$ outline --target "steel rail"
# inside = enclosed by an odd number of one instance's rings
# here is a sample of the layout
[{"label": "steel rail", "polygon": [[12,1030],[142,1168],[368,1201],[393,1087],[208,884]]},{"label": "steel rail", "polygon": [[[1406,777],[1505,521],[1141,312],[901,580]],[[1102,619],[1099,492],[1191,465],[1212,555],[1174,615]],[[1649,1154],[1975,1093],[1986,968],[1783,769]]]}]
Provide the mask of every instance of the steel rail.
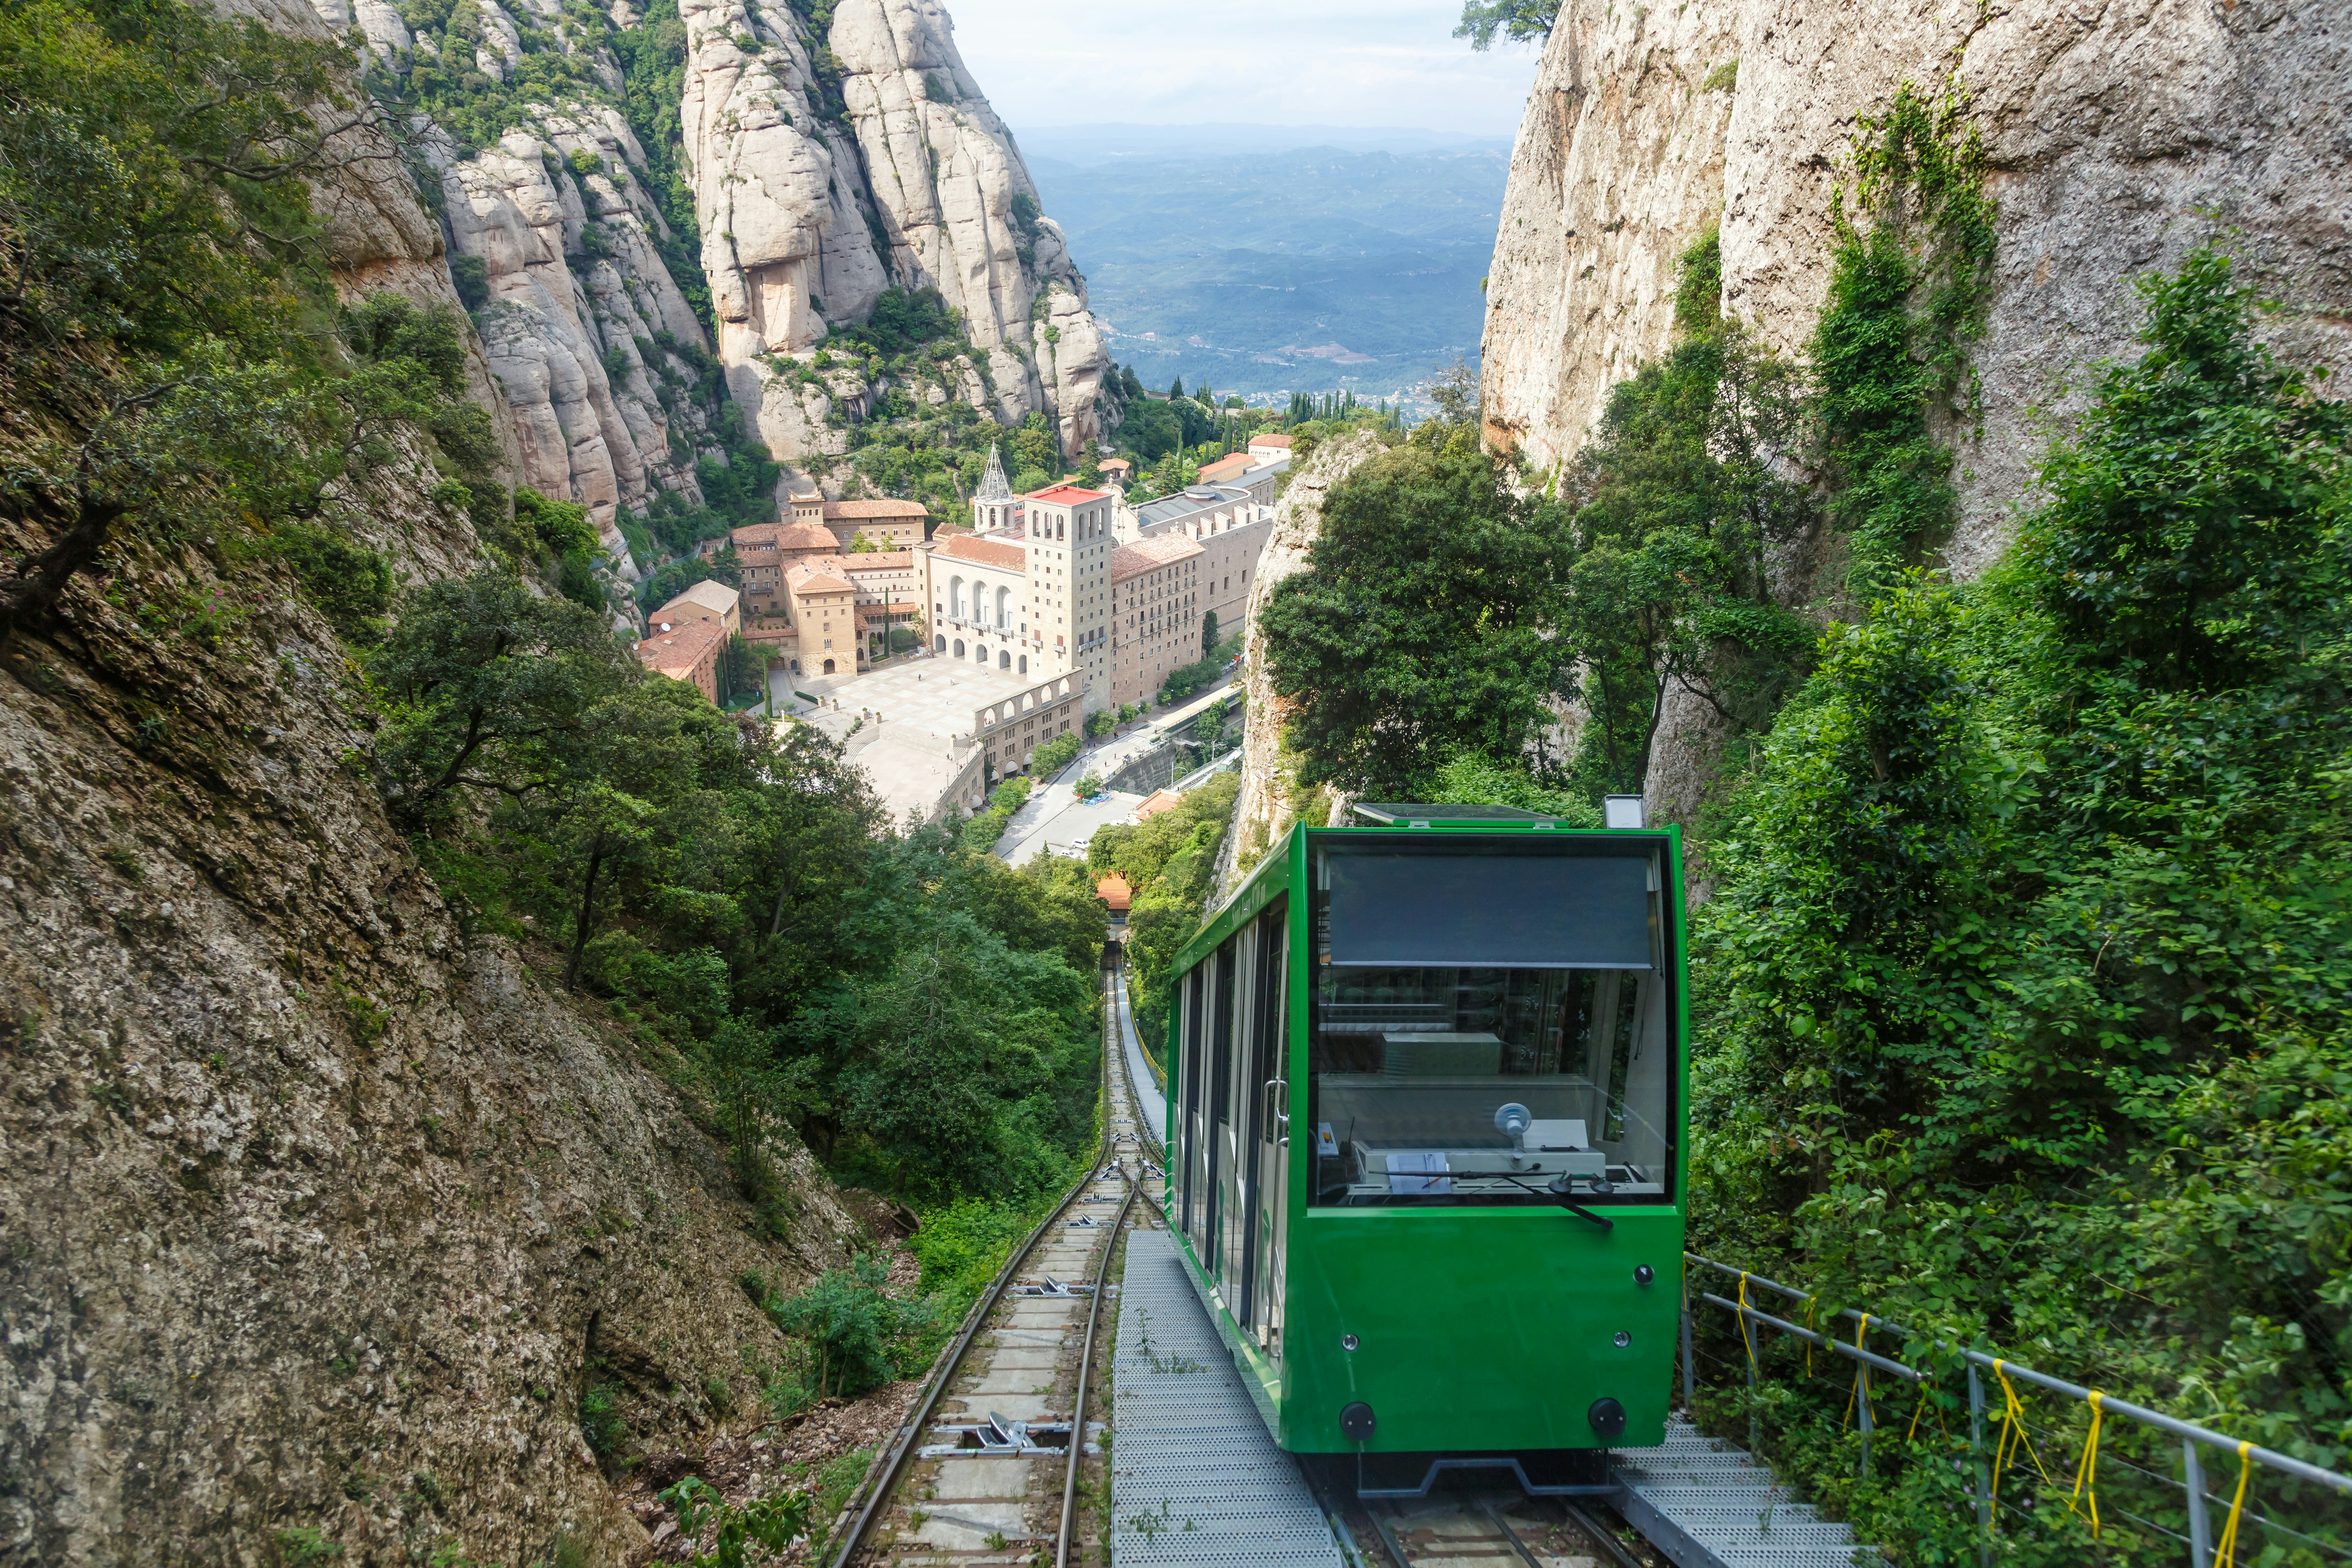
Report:
[{"label": "steel rail", "polygon": [[1641,1564],[1609,1531],[1571,1500],[1562,1498],[1561,1502],[1568,1518],[1601,1548],[1619,1568],[1643,1568]]},{"label": "steel rail", "polygon": [[[870,1484],[850,1528],[832,1559],[831,1568],[847,1568],[895,1492],[935,1408],[974,1340],[1031,1252],[1091,1184],[1098,1179],[1115,1147],[1111,1095],[1112,1056],[1118,1047],[1116,1027],[1107,1027],[1102,1082],[1104,1111],[1102,1140],[1096,1159],[1045,1217],[1015,1249],[967,1314],[955,1340],[937,1363],[908,1420],[895,1433],[891,1448],[869,1476]],[[1075,1414],[1071,1439],[1074,1449],[1083,1445],[1083,1410]],[[1107,1011],[1112,1000],[1106,994]]]},{"label": "steel rail", "polygon": [[1126,1195],[1102,1249],[1095,1280],[1073,1405],[1072,1426],[1064,1486],[1055,1568],[1069,1568],[1073,1524],[1079,1468],[1085,1447],[1086,1398],[1092,1357],[1097,1342],[1111,1257],[1142,1184],[1139,1174],[1129,1179]]},{"label": "steel rail", "polygon": [[[2102,1410],[2119,1414],[2188,1441],[2238,1453],[2284,1473],[2351,1495],[2352,1478],[2119,1397],[2036,1371],[2016,1362],[1935,1339],[1932,1343],[1960,1354],[1968,1363],[2027,1382],[2068,1397],[2086,1401],[2097,1391]],[[1801,1301],[1817,1299],[1809,1293],[1688,1252],[1685,1258]],[[1872,1316],[1869,1324],[1905,1338],[1918,1338],[1912,1330]],[[1850,1308],[1835,1315],[1851,1319],[1864,1316]],[[1784,1330],[1811,1337],[1810,1331],[1781,1323]],[[1735,1304],[1702,1292],[1703,1298],[1729,1307]],[[1842,1342],[1831,1341],[1841,1352],[1848,1349]],[[1916,1382],[1919,1374],[1904,1371]],[[1874,1364],[1889,1365],[1874,1358]]]}]

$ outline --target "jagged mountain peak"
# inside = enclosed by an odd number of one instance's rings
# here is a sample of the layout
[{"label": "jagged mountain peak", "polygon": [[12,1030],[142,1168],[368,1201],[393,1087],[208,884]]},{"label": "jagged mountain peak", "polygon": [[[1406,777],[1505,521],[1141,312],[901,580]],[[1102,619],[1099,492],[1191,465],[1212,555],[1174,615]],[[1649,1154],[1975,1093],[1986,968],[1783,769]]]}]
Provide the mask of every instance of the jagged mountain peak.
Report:
[{"label": "jagged mountain peak", "polygon": [[373,71],[422,118],[455,275],[476,314],[491,367],[515,413],[524,483],[586,504],[624,558],[619,519],[669,492],[699,508],[711,463],[740,467],[743,426],[779,460],[820,472],[849,448],[845,422],[868,412],[878,390],[858,367],[814,364],[829,331],[865,323],[887,289],[939,291],[971,348],[945,391],[1005,426],[1042,413],[1073,457],[1100,434],[1095,404],[1108,361],[1060,229],[1045,217],[1014,142],[956,51],[951,20],[935,0],[848,0],[831,10],[716,0],[614,5],[604,31],[551,1],[312,0],[322,20],[354,35]]}]

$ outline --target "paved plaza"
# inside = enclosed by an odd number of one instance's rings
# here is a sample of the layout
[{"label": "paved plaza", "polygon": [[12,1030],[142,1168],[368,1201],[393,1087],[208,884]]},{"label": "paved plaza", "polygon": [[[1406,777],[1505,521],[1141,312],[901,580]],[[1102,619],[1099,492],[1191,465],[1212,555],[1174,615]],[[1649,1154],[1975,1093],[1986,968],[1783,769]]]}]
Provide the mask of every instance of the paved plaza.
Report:
[{"label": "paved plaza", "polygon": [[863,675],[795,679],[797,689],[823,699],[826,713],[876,716],[896,727],[947,737],[970,738],[975,710],[1034,688],[1042,679],[929,657],[914,657]]},{"label": "paved plaza", "polygon": [[[864,770],[894,824],[936,812],[942,795],[970,763],[974,711],[1033,688],[1039,679],[916,653],[861,675],[797,678],[772,670],[771,688],[777,715],[792,714],[843,741],[848,761]],[[1182,723],[1208,703],[1233,693],[1221,686],[1160,717],[1156,724],[1092,743],[1055,779],[1035,781],[1031,799],[1012,820],[995,852],[1016,866],[1041,853],[1080,854],[1097,826],[1128,820],[1143,795],[1121,793],[1092,806],[1074,800],[1070,785],[1090,772],[1108,777],[1129,761],[1159,744],[1159,731]]]}]

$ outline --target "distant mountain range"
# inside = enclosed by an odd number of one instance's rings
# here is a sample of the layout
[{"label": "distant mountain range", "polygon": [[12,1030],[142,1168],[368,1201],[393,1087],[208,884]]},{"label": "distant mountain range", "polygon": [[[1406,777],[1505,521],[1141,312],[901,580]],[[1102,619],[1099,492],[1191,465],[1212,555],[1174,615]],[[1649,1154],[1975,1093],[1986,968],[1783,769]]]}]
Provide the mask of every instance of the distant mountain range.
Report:
[{"label": "distant mountain range", "polygon": [[1114,357],[1156,389],[1176,378],[1261,400],[1295,391],[1354,390],[1360,398],[1395,397],[1459,355],[1475,361],[1482,321],[1481,279],[1488,269],[1508,163],[1507,142],[1412,131],[1342,131],[1330,128],[1095,126],[1023,132],[1018,137],[1048,212],[1065,229]]}]

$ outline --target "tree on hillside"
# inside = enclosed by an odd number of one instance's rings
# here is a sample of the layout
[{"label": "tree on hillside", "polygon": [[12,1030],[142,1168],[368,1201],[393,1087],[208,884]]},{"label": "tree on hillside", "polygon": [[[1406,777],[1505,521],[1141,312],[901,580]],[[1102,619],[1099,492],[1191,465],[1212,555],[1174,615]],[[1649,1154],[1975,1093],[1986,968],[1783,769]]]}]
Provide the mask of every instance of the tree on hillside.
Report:
[{"label": "tree on hillside", "polygon": [[1465,0],[1454,37],[1469,38],[1474,50],[1489,50],[1498,32],[1512,43],[1531,42],[1539,44],[1548,39],[1560,10],[1559,0]]},{"label": "tree on hillside", "polygon": [[1218,617],[1213,610],[1204,613],[1202,623],[1201,638],[1203,660],[1214,658],[1220,637]]},{"label": "tree on hillside", "polygon": [[1517,494],[1493,459],[1477,450],[1474,432],[1442,447],[1434,440],[1398,448],[1366,463],[1330,493],[1307,568],[1275,587],[1258,626],[1276,692],[1295,706],[1292,732],[1301,740],[1303,782],[1331,782],[1375,798],[1412,798],[1446,759],[1464,748],[1517,758],[1550,717],[1549,697],[1560,658],[1549,634],[1558,598],[1559,508]]}]

